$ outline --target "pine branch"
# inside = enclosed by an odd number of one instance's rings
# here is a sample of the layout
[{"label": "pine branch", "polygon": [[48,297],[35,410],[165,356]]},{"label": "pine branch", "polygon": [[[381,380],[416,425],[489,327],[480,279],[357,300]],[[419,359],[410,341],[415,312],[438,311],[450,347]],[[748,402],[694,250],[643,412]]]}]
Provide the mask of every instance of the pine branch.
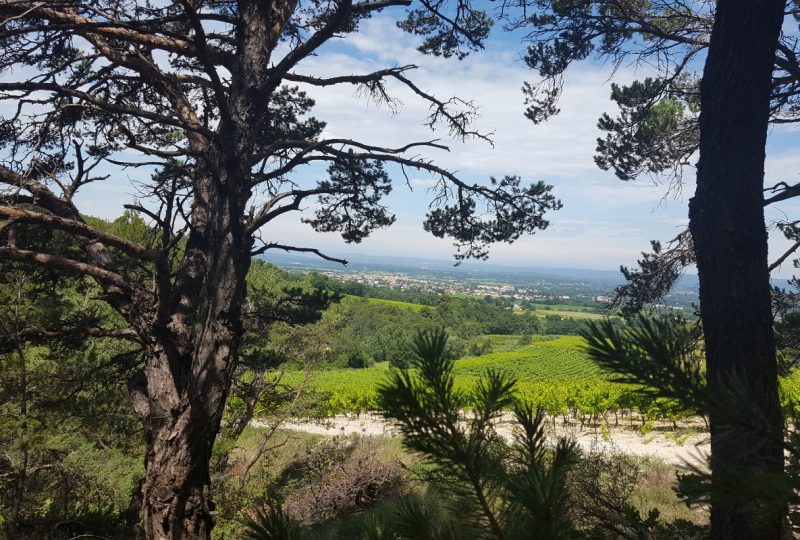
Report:
[{"label": "pine branch", "polygon": [[93,277],[102,283],[116,287],[128,294],[133,295],[135,291],[135,287],[121,275],[95,265],[66,258],[42,253],[8,247],[0,247],[0,259],[7,259],[32,264],[64,271],[72,274]]},{"label": "pine branch", "polygon": [[129,255],[144,260],[154,262],[158,261],[162,255],[159,251],[150,249],[125,239],[99,230],[84,223],[59,217],[12,207],[0,205],[0,217],[4,217],[13,222],[34,223],[46,228],[62,230],[85,238],[92,241],[100,241],[105,244],[119,249]]},{"label": "pine branch", "polygon": [[295,252],[312,253],[323,259],[345,265],[349,264],[346,259],[338,258],[327,255],[316,248],[299,247],[274,243],[268,243],[252,252],[252,255],[259,255],[271,249],[279,249],[288,252]]},{"label": "pine branch", "polygon": [[[30,16],[47,21],[52,24],[33,24],[23,28],[25,33],[51,31],[55,27],[62,30],[71,29],[83,35],[93,34],[157,49],[167,52],[196,58],[201,55],[201,51],[193,41],[182,38],[160,35],[150,31],[141,32],[135,29],[135,21],[97,20],[79,15],[67,7],[48,7],[48,3],[32,0],[0,0],[0,17],[4,17],[0,29],[9,21]],[[229,66],[233,60],[233,56],[226,51],[213,47],[208,47],[206,51],[210,58],[220,65]],[[18,29],[14,33],[22,33]]]}]

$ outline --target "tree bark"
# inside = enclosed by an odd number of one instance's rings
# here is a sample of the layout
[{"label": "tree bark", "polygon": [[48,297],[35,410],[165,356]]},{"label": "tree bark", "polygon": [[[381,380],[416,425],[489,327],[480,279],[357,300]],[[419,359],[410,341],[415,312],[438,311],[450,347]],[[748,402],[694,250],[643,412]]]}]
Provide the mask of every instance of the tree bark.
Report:
[{"label": "tree bark", "polygon": [[690,227],[695,246],[700,285],[701,314],[705,333],[708,385],[713,394],[738,391],[742,410],[752,410],[760,425],[744,425],[745,417],[732,418],[726,411],[716,410],[710,415],[712,484],[711,537],[715,539],[779,539],[783,517],[783,506],[774,502],[730,499],[731,480],[766,473],[780,474],[783,469],[782,435],[783,423],[778,397],[778,382],[771,314],[766,230],[763,209],[763,188],[765,149],[770,109],[770,87],[775,53],[783,17],[784,3],[779,0],[721,0],[718,4],[701,87],[700,146],[696,193],[690,203]]},{"label": "tree bark", "polygon": [[246,290],[246,275],[250,265],[251,242],[244,231],[242,206],[249,197],[244,166],[229,159],[221,159],[203,178],[195,182],[195,198],[192,211],[193,230],[187,243],[186,256],[188,262],[177,276],[171,315],[167,321],[157,321],[147,337],[145,374],[146,378],[146,404],[142,415],[147,445],[143,508],[145,537],[149,540],[209,539],[214,522],[214,504],[210,494],[209,462],[230,386],[230,377],[237,361],[242,329],[241,310]]},{"label": "tree bark", "polygon": [[[167,540],[210,539],[214,521],[214,504],[210,494],[210,460],[237,360],[242,333],[241,314],[253,240],[245,229],[246,205],[251,195],[251,170],[257,127],[263,125],[271,89],[268,85],[269,73],[270,36],[282,30],[282,21],[275,20],[272,2],[250,1],[239,2],[242,21],[236,36],[239,48],[229,93],[215,140],[192,139],[192,147],[200,156],[192,183],[194,194],[190,219],[191,227],[182,267],[176,276],[169,309],[169,320],[157,320],[148,337],[146,372],[148,405],[143,420],[147,442],[146,475],[144,487],[144,529],[147,540]],[[296,5],[289,1],[287,18]]]},{"label": "tree bark", "polygon": [[210,477],[208,469],[208,458],[213,440],[213,427],[205,434],[197,429],[192,429],[191,422],[187,421],[193,414],[187,410],[174,421],[164,426],[152,436],[148,436],[148,446],[146,458],[146,477],[144,487],[144,526],[146,539],[208,539],[214,523],[213,514],[214,506],[210,494]]},{"label": "tree bark", "polygon": [[243,297],[244,276],[234,282],[225,280],[237,291],[227,302],[214,306],[216,313],[210,314],[194,335],[195,347],[187,354],[179,354],[180,345],[171,344],[171,350],[159,344],[148,352],[147,371],[148,412],[144,422],[147,446],[143,509],[145,537],[150,540],[208,539],[214,524],[214,504],[210,494],[210,480],[209,463],[215,439],[219,429],[229,386],[229,374],[238,354],[239,334],[231,325],[231,319],[238,320],[238,310]]}]

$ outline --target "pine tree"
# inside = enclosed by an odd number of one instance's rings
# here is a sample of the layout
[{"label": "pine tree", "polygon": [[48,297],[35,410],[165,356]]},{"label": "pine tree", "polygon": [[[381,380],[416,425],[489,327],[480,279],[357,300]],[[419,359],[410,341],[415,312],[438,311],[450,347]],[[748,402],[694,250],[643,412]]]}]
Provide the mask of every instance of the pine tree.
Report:
[{"label": "pine tree", "polygon": [[[346,242],[357,242],[395,219],[382,200],[393,189],[388,166],[430,174],[437,184],[424,228],[436,236],[454,238],[461,258],[486,257],[488,243],[513,240],[548,226],[543,213],[560,205],[543,182],[527,185],[516,175],[481,183],[468,181],[433,163],[425,153],[446,148],[437,141],[413,141],[392,149],[379,142],[325,137],[325,123],[309,115],[314,101],[296,86],[356,85],[380,103],[393,103],[389,85],[406,88],[432,108],[427,124],[446,128],[455,138],[486,137],[474,129],[475,110],[467,100],[434,97],[408,78],[415,66],[397,66],[366,73],[327,77],[305,71],[306,61],[332,39],[350,35],[371,15],[409,5],[408,0],[298,2],[253,0],[179,0],[163,2],[120,0],[68,0],[56,2],[0,0],[0,102],[13,105],[0,121],[0,218],[11,224],[0,231],[0,258],[94,279],[104,299],[128,325],[119,331],[142,346],[144,368],[129,380],[131,402],[145,433],[144,529],[147,538],[209,538],[215,519],[208,464],[241,349],[247,274],[252,256],[276,249],[314,253],[343,262],[281,236],[276,220],[315,202],[315,212],[305,220],[315,231],[339,233]],[[487,15],[467,4],[422,3],[409,11],[402,29],[421,35],[428,54],[461,57],[482,47],[492,22]],[[146,219],[154,234],[133,241],[91,222],[80,209],[80,194],[111,176],[132,176],[139,196],[127,208]],[[17,240],[19,229],[66,232],[74,249],[66,257]],[[312,164],[328,166],[318,182],[298,175],[298,168]]]}]

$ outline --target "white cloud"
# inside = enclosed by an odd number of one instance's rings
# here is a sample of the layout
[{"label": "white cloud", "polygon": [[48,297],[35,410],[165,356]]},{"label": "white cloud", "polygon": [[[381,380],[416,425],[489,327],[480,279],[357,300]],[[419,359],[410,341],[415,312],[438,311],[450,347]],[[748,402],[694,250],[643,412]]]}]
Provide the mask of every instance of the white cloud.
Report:
[{"label": "white cloud", "polygon": [[[427,151],[423,154],[469,181],[485,182],[490,175],[517,174],[528,180],[543,180],[554,185],[555,194],[564,201],[565,209],[550,216],[551,229],[509,245],[494,246],[491,257],[503,262],[564,264],[614,268],[621,262],[631,264],[652,238],[672,238],[678,231],[676,224],[685,214],[685,200],[662,202],[667,187],[647,182],[624,183],[598,169],[593,160],[596,139],[601,134],[595,123],[602,112],[613,111],[607,70],[589,66],[577,66],[568,73],[560,106],[562,113],[545,124],[536,126],[524,118],[523,82],[536,77],[518,58],[517,50],[491,50],[477,53],[460,62],[427,57],[414,51],[416,39],[398,31],[390,19],[376,18],[364,23],[360,32],[342,44],[307,61],[298,71],[322,77],[363,72],[412,63],[419,67],[408,74],[419,87],[444,100],[455,94],[478,105],[481,116],[475,125],[479,130],[493,133],[494,148],[481,140],[458,141],[424,127],[429,105],[400,84],[390,83],[389,90],[402,104],[396,110],[376,106],[349,86],[307,88],[317,104],[314,114],[328,122],[326,130],[331,136],[347,137],[382,146],[400,146],[409,142],[442,137],[451,151]],[[423,193],[415,193],[415,199],[399,194],[398,221],[390,230],[377,232],[354,251],[385,251],[389,245],[394,253],[442,257],[453,252],[451,241],[432,238],[421,230],[420,222],[428,202]],[[315,239],[334,249],[349,251],[333,236]],[[634,71],[621,70],[614,79],[622,83],[635,77]],[[429,187],[430,180],[414,176],[412,187]],[[667,225],[658,217],[666,209]]]},{"label": "white cloud", "polygon": [[793,183],[800,182],[800,155],[794,150],[773,152],[768,153],[765,162],[765,185],[770,186],[782,181]]},{"label": "white cloud", "polygon": [[[521,89],[523,82],[536,76],[515,58],[515,51],[477,53],[460,62],[426,57],[414,51],[411,38],[398,31],[387,18],[378,18],[365,23],[361,32],[347,42],[357,47],[360,56],[350,56],[339,51],[315,57],[298,69],[303,72],[323,76],[370,72],[382,68],[413,63],[419,67],[408,74],[419,87],[443,100],[455,95],[478,105],[480,116],[475,126],[482,132],[493,132],[494,149],[482,140],[455,141],[443,133],[433,133],[423,125],[430,106],[398,82],[390,83],[389,91],[403,103],[396,112],[385,106],[377,107],[348,85],[307,90],[317,100],[316,114],[328,122],[327,131],[336,136],[345,136],[387,146],[398,146],[411,141],[442,137],[450,145],[450,152],[432,152],[438,163],[476,178],[507,172],[533,178],[562,178],[579,179],[599,174],[592,158],[598,132],[595,123],[600,114],[611,109],[606,72],[589,67],[578,67],[568,74],[561,104],[563,113],[544,125],[535,126],[523,117],[524,101]],[[633,74],[620,73],[620,80],[631,79]]]},{"label": "white cloud", "polygon": [[[625,183],[596,167],[593,158],[597,137],[601,135],[595,121],[604,112],[613,112],[607,68],[579,64],[568,72],[560,105],[561,115],[537,127],[523,117],[522,82],[536,77],[518,58],[518,49],[496,46],[460,61],[427,57],[415,51],[417,39],[398,30],[391,18],[377,17],[363,22],[359,34],[332,42],[298,67],[297,72],[322,77],[366,73],[394,66],[413,64],[419,67],[407,74],[420,88],[444,100],[454,95],[475,102],[481,115],[475,126],[483,132],[493,131],[494,148],[480,140],[458,141],[439,131],[432,133],[424,124],[430,106],[397,81],[389,84],[389,92],[400,101],[395,108],[376,104],[352,85],[305,89],[317,101],[313,115],[327,122],[325,138],[350,138],[381,146],[401,146],[410,142],[441,138],[451,151],[426,150],[420,154],[472,181],[486,181],[490,175],[517,174],[528,180],[543,180],[554,185],[555,194],[564,201],[564,209],[549,216],[552,228],[512,244],[493,247],[492,259],[505,263],[588,267],[614,269],[620,264],[633,264],[641,251],[648,248],[650,239],[669,240],[686,224],[686,202],[695,189],[690,170],[683,192],[677,198],[665,197],[667,186],[642,181]],[[318,234],[295,218],[285,217],[264,231],[264,239],[324,248],[335,253],[389,253],[412,256],[445,257],[453,253],[452,241],[437,239],[422,231],[421,222],[428,200],[425,191],[433,182],[422,173],[414,173],[409,181],[415,192],[408,194],[401,176],[388,202],[399,218],[391,229],[378,231],[360,245],[346,246],[336,234]],[[800,170],[800,156],[786,150],[769,154],[767,165],[768,178],[795,180]],[[125,192],[118,190],[99,192],[87,200],[91,212],[111,218],[120,212]],[[624,69],[616,73],[614,80],[622,83],[648,74]],[[783,249],[784,242],[774,236],[771,247],[774,254]]]}]

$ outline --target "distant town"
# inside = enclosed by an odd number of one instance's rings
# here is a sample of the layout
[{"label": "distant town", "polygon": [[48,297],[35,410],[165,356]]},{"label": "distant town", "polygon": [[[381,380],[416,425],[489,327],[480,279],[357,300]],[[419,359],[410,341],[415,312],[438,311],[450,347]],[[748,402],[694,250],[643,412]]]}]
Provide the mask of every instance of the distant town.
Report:
[{"label": "distant town", "polygon": [[548,294],[538,287],[515,284],[491,284],[476,282],[471,280],[463,281],[402,273],[367,272],[361,273],[327,270],[317,271],[332,278],[373,286],[404,290],[413,290],[443,294],[490,297],[542,303],[563,303],[576,302],[580,305],[590,306],[594,304],[599,306],[610,301],[610,297],[606,295],[597,295],[593,296],[579,293],[575,296],[568,294]]},{"label": "distant town", "polygon": [[[444,294],[512,299],[517,305],[536,304],[570,305],[601,310],[611,299],[615,288],[622,283],[621,274],[615,272],[573,269],[521,268],[506,267],[484,263],[474,263],[457,267],[442,262],[413,259],[371,257],[367,259],[355,259],[345,267],[316,258],[292,255],[281,255],[267,259],[285,269],[301,273],[315,272],[340,280],[354,282],[370,286]],[[690,309],[697,301],[696,283],[691,275],[676,287],[666,299],[665,306],[676,309]]]}]

